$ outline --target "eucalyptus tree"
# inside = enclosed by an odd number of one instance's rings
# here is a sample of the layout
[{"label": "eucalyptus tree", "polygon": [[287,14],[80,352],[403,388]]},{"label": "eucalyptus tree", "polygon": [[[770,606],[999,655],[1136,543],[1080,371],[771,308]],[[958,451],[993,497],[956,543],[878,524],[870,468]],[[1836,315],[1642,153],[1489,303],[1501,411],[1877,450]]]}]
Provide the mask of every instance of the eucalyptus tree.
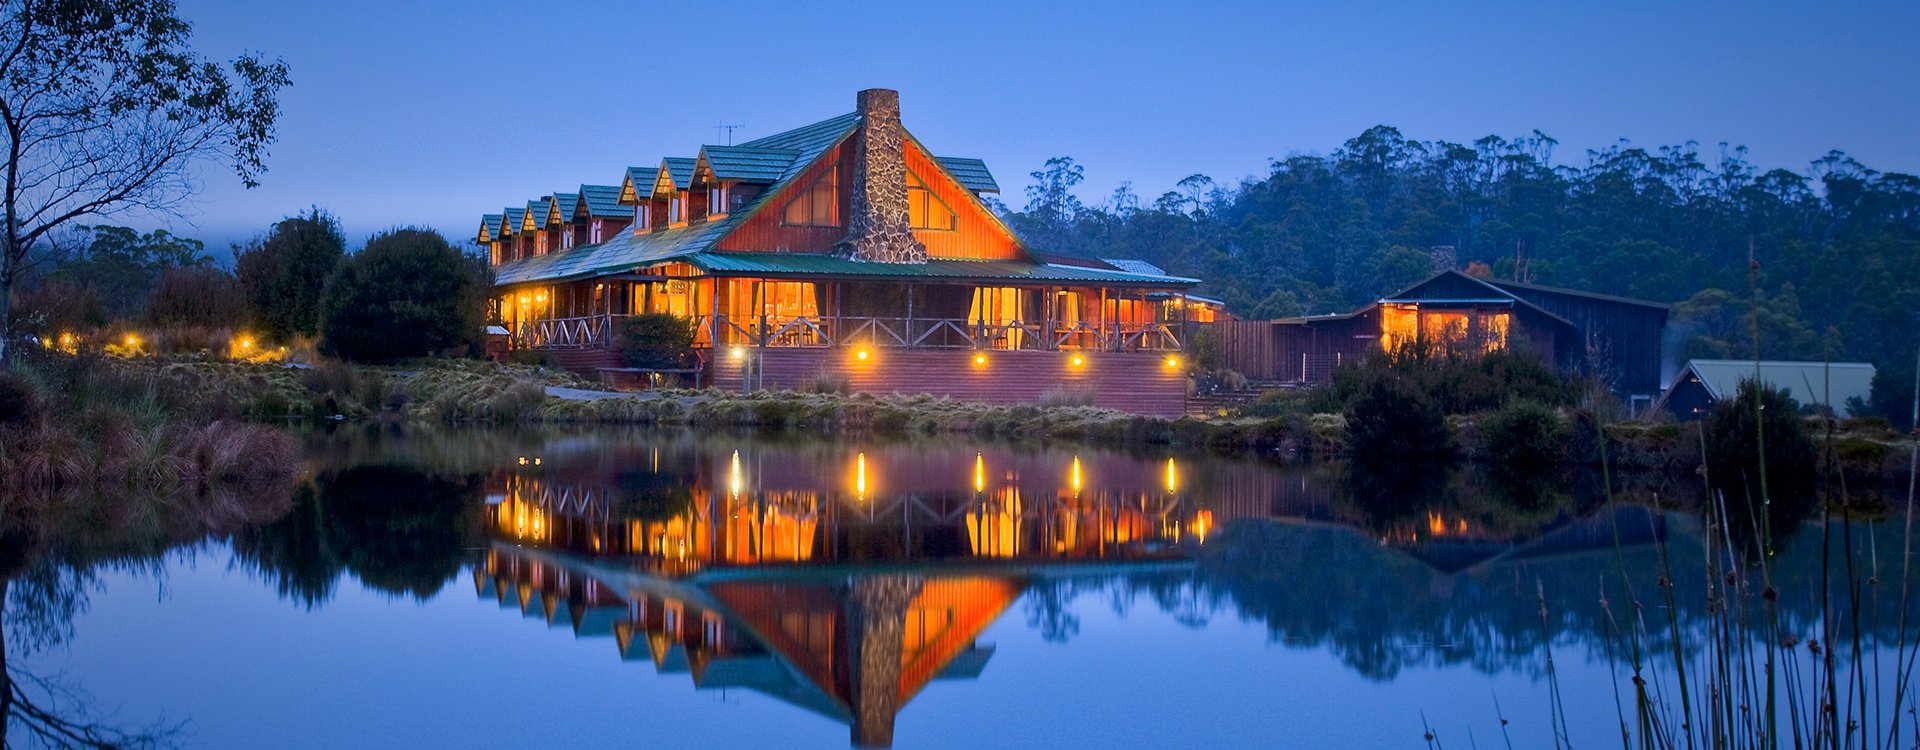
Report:
[{"label": "eucalyptus tree", "polygon": [[31,252],[62,228],[80,221],[131,211],[162,212],[176,207],[193,193],[195,167],[204,160],[225,164],[248,188],[256,185],[275,134],[279,91],[290,83],[286,64],[247,53],[223,65],[204,59],[190,48],[191,24],[177,17],[172,0],[0,0],[0,158],[0,334],[0,364],[10,359],[12,293]]}]

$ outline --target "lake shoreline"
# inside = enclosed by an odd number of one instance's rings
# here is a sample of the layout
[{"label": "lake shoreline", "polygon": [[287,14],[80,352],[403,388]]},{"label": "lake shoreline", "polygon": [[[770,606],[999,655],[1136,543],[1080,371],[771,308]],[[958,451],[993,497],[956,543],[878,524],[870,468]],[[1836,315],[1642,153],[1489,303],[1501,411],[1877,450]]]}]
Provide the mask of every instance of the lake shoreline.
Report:
[{"label": "lake shoreline", "polygon": [[[200,406],[200,415],[264,421],[373,421],[451,424],[649,425],[831,431],[836,434],[915,435],[957,434],[1020,441],[1068,441],[1099,445],[1164,445],[1280,461],[1319,461],[1352,457],[1343,415],[1330,413],[1267,417],[1155,418],[1088,406],[993,405],[931,396],[780,392],[729,393],[713,389],[618,392],[555,369],[467,360],[435,360],[394,367],[372,367],[330,363],[307,366],[178,357],[129,359],[101,358],[97,365],[148,379],[153,387]],[[1605,464],[1617,468],[1692,473],[1702,465],[1697,426],[1664,422],[1616,422],[1603,426]],[[1855,487],[1904,485],[1912,439],[1889,431],[1871,433],[1836,422],[1831,460]],[[1599,466],[1603,451],[1591,419],[1577,412],[1560,416],[1570,430],[1562,466]],[[1456,460],[1489,464],[1480,424],[1486,415],[1462,415],[1447,419]]]}]

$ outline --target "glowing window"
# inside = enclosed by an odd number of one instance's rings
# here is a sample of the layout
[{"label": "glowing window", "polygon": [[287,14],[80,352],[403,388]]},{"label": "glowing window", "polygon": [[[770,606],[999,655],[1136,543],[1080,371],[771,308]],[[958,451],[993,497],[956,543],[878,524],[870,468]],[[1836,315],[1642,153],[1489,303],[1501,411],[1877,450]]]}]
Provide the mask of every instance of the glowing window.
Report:
[{"label": "glowing window", "polygon": [[957,215],[935,195],[917,175],[909,171],[907,176],[910,225],[912,229],[921,229],[951,231],[957,227]]},{"label": "glowing window", "polygon": [[782,223],[789,226],[840,227],[838,211],[837,166],[831,166],[809,185],[795,196],[783,210]]}]

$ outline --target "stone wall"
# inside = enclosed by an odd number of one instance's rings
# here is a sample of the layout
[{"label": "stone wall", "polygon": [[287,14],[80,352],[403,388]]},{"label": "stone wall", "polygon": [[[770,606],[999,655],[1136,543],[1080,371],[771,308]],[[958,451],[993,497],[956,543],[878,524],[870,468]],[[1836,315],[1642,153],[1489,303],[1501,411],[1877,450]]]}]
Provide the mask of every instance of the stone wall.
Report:
[{"label": "stone wall", "polygon": [[853,169],[848,210],[848,235],[836,245],[838,253],[857,261],[887,263],[926,263],[928,250],[911,232],[908,203],[904,139],[905,135],[900,116],[898,92],[886,89],[870,89],[858,92],[858,110],[862,124],[854,139]]}]

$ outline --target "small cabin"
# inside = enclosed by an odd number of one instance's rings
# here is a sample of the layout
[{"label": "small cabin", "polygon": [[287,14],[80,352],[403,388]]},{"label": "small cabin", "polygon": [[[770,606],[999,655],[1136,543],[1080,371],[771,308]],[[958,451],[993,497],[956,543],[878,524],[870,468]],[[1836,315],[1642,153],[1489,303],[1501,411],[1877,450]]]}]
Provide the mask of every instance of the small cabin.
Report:
[{"label": "small cabin", "polygon": [[1655,406],[1682,422],[1703,418],[1720,399],[1736,397],[1741,382],[1756,379],[1770,387],[1783,389],[1801,406],[1817,405],[1828,408],[1839,417],[1854,417],[1852,404],[1856,399],[1863,402],[1869,397],[1876,370],[1872,364],[1855,362],[1691,360],[1682,369]]}]

